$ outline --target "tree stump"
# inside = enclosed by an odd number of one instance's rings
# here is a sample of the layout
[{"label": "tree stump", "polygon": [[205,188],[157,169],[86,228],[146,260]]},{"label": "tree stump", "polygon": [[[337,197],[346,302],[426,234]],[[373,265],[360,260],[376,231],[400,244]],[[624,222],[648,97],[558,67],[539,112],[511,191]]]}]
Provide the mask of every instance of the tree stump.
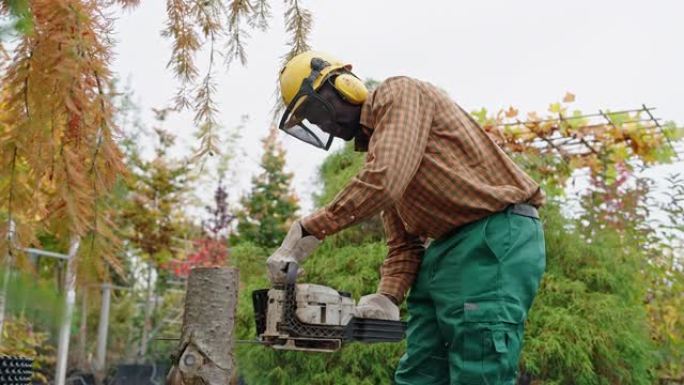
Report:
[{"label": "tree stump", "polygon": [[190,271],[186,292],[183,322],[180,341],[176,353],[172,356],[173,365],[167,376],[167,385],[228,385],[234,372],[233,341],[234,321],[237,305],[239,278],[238,270],[234,268],[196,268]]}]

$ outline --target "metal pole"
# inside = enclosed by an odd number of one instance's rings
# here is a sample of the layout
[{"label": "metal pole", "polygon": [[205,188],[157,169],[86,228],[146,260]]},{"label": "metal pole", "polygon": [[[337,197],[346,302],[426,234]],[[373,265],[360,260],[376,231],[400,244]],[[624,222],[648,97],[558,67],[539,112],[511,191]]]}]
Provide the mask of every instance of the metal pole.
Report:
[{"label": "metal pole", "polygon": [[11,251],[13,246],[15,227],[14,221],[10,220],[8,224],[8,231],[7,235],[8,247],[8,253],[3,260],[4,274],[1,292],[0,293],[0,342],[1,344],[4,324],[6,301],[9,285],[9,281],[11,277],[12,261],[12,255]]},{"label": "metal pole", "polygon": [[87,356],[86,352],[87,348],[86,346],[87,336],[87,291],[84,287],[82,295],[81,312],[81,321],[79,333],[79,363],[80,369],[85,371],[86,369]]},{"label": "metal pole", "polygon": [[75,256],[79,248],[80,240],[79,236],[73,235],[71,239],[68,256],[69,256],[64,284],[65,302],[65,311],[60,329],[55,378],[55,385],[65,385],[66,372],[69,347],[70,328],[75,301],[76,272],[75,271]]},{"label": "metal pole", "polygon": [[5,314],[6,300],[8,291],[9,281],[11,277],[11,258],[9,255],[7,258],[7,262],[4,263],[4,274],[2,287],[2,291],[0,294],[0,345],[2,341],[2,333],[4,325]]},{"label": "metal pole", "polygon": [[104,373],[106,364],[106,350],[108,331],[109,313],[111,297],[111,285],[107,283],[102,285],[102,300],[99,324],[98,329],[98,333],[95,368],[97,372]]},{"label": "metal pole", "polygon": [[138,352],[138,356],[136,361],[140,363],[144,362],[144,360],[146,353],[149,335],[149,332],[151,328],[152,316],[152,296],[154,293],[154,289],[152,283],[152,265],[148,263],[147,280],[147,292],[145,304],[145,308],[143,330],[142,336]]}]

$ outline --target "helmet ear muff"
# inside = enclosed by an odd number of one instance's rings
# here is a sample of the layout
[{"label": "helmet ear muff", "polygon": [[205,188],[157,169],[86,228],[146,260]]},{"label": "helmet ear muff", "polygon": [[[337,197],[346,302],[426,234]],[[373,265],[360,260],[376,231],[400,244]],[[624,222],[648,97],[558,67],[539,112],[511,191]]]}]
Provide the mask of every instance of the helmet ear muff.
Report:
[{"label": "helmet ear muff", "polygon": [[348,102],[355,105],[360,105],[365,101],[368,95],[368,91],[363,82],[351,73],[343,73],[336,76],[333,84],[335,88],[344,98]]}]

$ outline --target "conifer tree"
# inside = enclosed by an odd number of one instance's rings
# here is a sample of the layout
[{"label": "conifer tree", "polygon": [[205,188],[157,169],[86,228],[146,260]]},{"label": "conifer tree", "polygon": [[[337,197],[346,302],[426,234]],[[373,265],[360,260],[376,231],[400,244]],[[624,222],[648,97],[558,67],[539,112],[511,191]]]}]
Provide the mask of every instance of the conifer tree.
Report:
[{"label": "conifer tree", "polygon": [[[190,186],[189,169],[185,163],[176,161],[168,156],[168,151],[174,141],[174,136],[160,128],[155,129],[159,141],[155,149],[155,157],[149,161],[140,158],[134,151],[131,158],[130,167],[132,174],[130,179],[128,199],[121,209],[121,223],[125,237],[129,242],[129,248],[145,262],[144,272],[146,284],[145,307],[142,336],[138,353],[139,358],[145,357],[156,306],[152,302],[153,293],[163,286],[169,277],[168,271],[160,268],[173,258],[179,249],[179,239],[182,239],[189,226],[182,209],[186,201]],[[156,274],[157,280],[153,279]]]},{"label": "conifer tree", "polygon": [[173,249],[177,242],[173,238],[180,238],[183,230],[185,220],[181,211],[189,192],[191,179],[188,166],[182,162],[171,160],[167,153],[174,141],[174,136],[159,128],[155,130],[159,141],[155,151],[155,157],[151,160],[144,160],[134,154],[130,163],[132,175],[129,185],[129,199],[122,212],[123,221],[125,226],[126,238],[130,240],[135,248],[142,252],[144,259],[156,266],[168,261],[173,253]]},{"label": "conifer tree", "polygon": [[260,246],[267,247],[275,247],[280,243],[286,234],[290,223],[299,207],[297,198],[291,188],[292,173],[285,172],[285,151],[277,138],[278,130],[272,126],[267,137],[263,139],[263,146],[264,152],[260,165],[262,169],[261,173],[252,179],[252,189],[248,196],[244,197],[241,201],[243,208],[238,214],[238,224],[237,229],[241,240],[250,241]]}]

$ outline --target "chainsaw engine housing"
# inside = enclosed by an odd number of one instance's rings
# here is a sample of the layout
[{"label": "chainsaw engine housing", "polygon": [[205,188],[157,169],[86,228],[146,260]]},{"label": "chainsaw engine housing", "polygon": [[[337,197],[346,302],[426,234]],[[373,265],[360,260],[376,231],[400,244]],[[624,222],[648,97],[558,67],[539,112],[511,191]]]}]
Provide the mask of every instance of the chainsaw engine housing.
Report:
[{"label": "chainsaw engine housing", "polygon": [[331,352],[340,349],[344,343],[353,341],[366,342],[397,342],[403,339],[406,326],[404,322],[359,318],[354,317],[355,302],[350,295],[325,286],[312,284],[294,284],[296,264],[292,275],[288,270],[288,283],[282,287],[257,290],[252,293],[257,334],[260,341],[276,349]]}]

